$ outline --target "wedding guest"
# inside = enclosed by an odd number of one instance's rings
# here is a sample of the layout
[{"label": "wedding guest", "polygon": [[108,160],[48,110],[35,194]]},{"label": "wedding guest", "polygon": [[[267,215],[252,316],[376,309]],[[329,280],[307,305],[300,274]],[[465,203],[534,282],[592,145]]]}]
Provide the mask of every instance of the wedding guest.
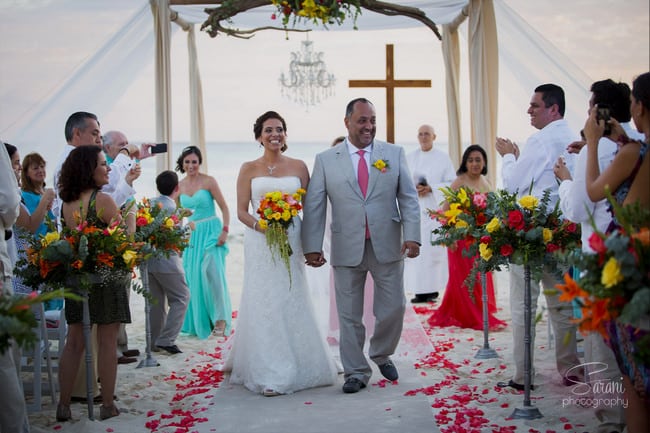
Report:
[{"label": "wedding guest", "polygon": [[[150,321],[151,325],[151,340],[154,345],[154,351],[163,350],[172,355],[182,352],[175,343],[183,324],[190,297],[190,292],[187,285],[181,257],[174,253],[167,258],[150,259],[147,264],[150,292],[155,301],[151,307]],[[160,173],[156,178],[156,185],[160,195],[151,203],[159,205],[166,211],[173,212],[176,208],[176,200],[179,191],[177,174],[173,171],[167,170]]]},{"label": "wedding guest", "polygon": [[250,390],[268,397],[291,393],[309,388],[334,384],[336,371],[324,337],[319,330],[310,301],[300,240],[301,222],[299,215],[293,216],[286,232],[292,253],[289,257],[289,269],[278,253],[270,250],[265,233],[268,228],[260,225],[255,214],[266,194],[277,191],[291,195],[308,186],[309,173],[304,161],[285,156],[287,133],[286,122],[277,112],[268,111],[257,118],[253,128],[254,136],[264,150],[262,156],[242,164],[237,181],[237,217],[246,227],[244,238],[244,276],[242,296],[233,347],[227,358],[225,370],[231,370],[230,382],[243,385]]},{"label": "wedding guest", "polygon": [[[45,188],[46,184],[46,162],[40,154],[36,153],[28,153],[23,160],[21,170],[21,191],[22,199],[29,212],[33,214],[37,211],[38,206],[43,199],[49,203],[46,217],[53,221],[55,217],[50,209],[54,195],[54,190],[50,188]],[[33,234],[38,235],[45,235],[47,231],[47,226],[44,220]]]},{"label": "wedding guest", "polygon": [[309,188],[305,197],[302,239],[306,263],[319,268],[325,261],[322,251],[328,199],[332,209],[331,236],[332,252],[330,258],[334,271],[337,305],[340,324],[340,350],[345,378],[343,393],[356,393],[366,386],[372,374],[372,369],[363,351],[366,336],[362,320],[364,284],[368,273],[373,275],[375,324],[373,336],[370,341],[369,356],[386,379],[394,381],[400,377],[391,357],[398,345],[402,329],[405,306],[403,279],[403,257],[413,258],[419,256],[420,238],[420,216],[416,190],[409,172],[403,148],[376,140],[376,115],[374,105],[364,97],[349,101],[343,119],[349,134],[344,142],[317,155]]},{"label": "wedding guest", "polygon": [[[99,190],[108,183],[110,169],[100,146],[79,146],[70,152],[61,169],[58,186],[60,196],[63,202],[61,213],[64,225],[73,229],[79,223],[75,215],[81,210],[80,220],[99,227],[107,227],[113,220],[121,220],[119,209],[114,200],[107,194]],[[101,389],[102,405],[100,409],[100,419],[107,419],[119,415],[119,410],[114,404],[114,393],[116,381],[117,361],[115,356],[119,323],[131,323],[131,316],[125,288],[111,279],[95,285],[89,293],[90,322],[97,325],[98,356],[97,360],[98,375],[101,379]],[[66,341],[59,364],[60,398],[56,413],[57,421],[71,420],[70,401],[75,378],[84,348],[82,325],[82,303],[75,301],[67,301],[65,313],[68,329]]]},{"label": "wedding guest", "polygon": [[[185,147],[177,160],[176,170],[186,175],[179,183],[179,194],[178,199],[182,207],[193,211],[188,224],[192,230],[188,247],[183,253],[183,264],[187,282],[190,292],[190,301],[181,331],[205,340],[214,330],[215,334],[229,335],[231,326],[231,302],[226,279],[225,260],[229,251],[226,241],[228,236],[230,217],[229,209],[215,177],[199,172],[203,161],[200,149],[195,146]],[[215,202],[220,209],[223,221],[216,215]]]},{"label": "wedding guest", "polygon": [[[564,118],[565,100],[563,89],[555,84],[543,84],[536,88],[530,100],[528,112],[532,126],[540,130],[529,137],[524,148],[520,151],[518,146],[509,139],[496,137],[496,149],[502,157],[502,174],[504,189],[521,197],[529,194],[541,199],[546,191],[550,191],[550,208],[556,204],[558,197],[558,185],[553,174],[553,166],[559,157],[563,156],[570,171],[573,166],[573,155],[566,152],[566,147],[578,137],[572,132]],[[571,369],[580,364],[577,354],[576,331],[571,304],[559,301],[555,285],[562,282],[557,269],[544,269],[541,280],[550,320],[554,330],[556,365],[563,384],[569,387],[576,380],[581,380],[579,372]],[[515,371],[510,381],[497,383],[498,387],[511,387],[518,390],[524,390],[524,356],[525,352],[524,335],[525,331],[524,314],[524,267],[520,265],[510,265],[510,300],[513,336],[513,354]],[[531,279],[531,312],[535,314],[540,293],[540,283]],[[531,326],[531,359],[534,360],[535,335],[535,327]],[[534,388],[534,368],[530,384]]]},{"label": "wedding guest", "polygon": [[[593,253],[589,240],[594,232],[594,228],[600,232],[605,232],[612,218],[607,210],[608,204],[606,199],[594,202],[588,196],[586,186],[586,169],[588,148],[583,146],[584,142],[577,142],[569,146],[576,148],[581,147],[575,161],[573,177],[560,158],[554,166],[554,173],[561,182],[559,189],[559,205],[564,217],[581,225],[582,250],[586,253]],[[616,401],[617,395],[609,389],[622,389],[620,384],[621,374],[613,352],[600,333],[592,332],[584,336],[585,377],[590,384],[606,383],[619,385],[604,387],[596,385],[590,387],[594,398],[600,401]],[[591,87],[592,94],[588,106],[588,113],[596,105],[608,105],[611,117],[618,120],[621,125],[628,123],[631,118],[630,109],[630,89],[626,83],[616,83],[610,79],[594,82]],[[594,409],[599,422],[597,433],[622,432],[625,426],[624,409],[622,405],[600,405]],[[617,144],[612,136],[602,136],[598,143],[598,160],[600,172],[604,171],[611,163],[617,150]]]},{"label": "wedding guest", "polygon": [[[459,240],[455,246],[448,248],[448,272],[449,276],[441,304],[428,319],[429,325],[442,327],[455,326],[480,330],[484,329],[483,310],[482,283],[478,276],[471,288],[467,288],[466,281],[478,257],[466,257],[464,252],[468,246],[468,240]],[[487,178],[487,154],[481,146],[474,144],[465,149],[460,166],[457,172],[457,178],[451,183],[450,188],[456,192],[461,188],[468,188],[475,192],[488,193],[492,188]],[[494,314],[497,310],[493,283],[492,272],[485,274],[488,303],[488,324],[490,329],[498,329],[506,326],[506,323],[497,318]],[[442,209],[448,209],[449,205],[446,201]]]},{"label": "wedding guest", "polygon": [[[8,251],[8,244],[14,243],[13,226],[18,216],[20,209],[20,196],[16,179],[7,147],[0,141],[0,297],[13,295],[12,279],[14,263]],[[0,413],[0,431],[5,432],[28,433],[30,431],[25,401],[19,375],[20,353],[16,344],[12,342],[12,348],[0,353],[0,392],[3,398],[2,409]]]},{"label": "wedding guest", "polygon": [[421,215],[420,222],[421,238],[423,242],[419,256],[405,262],[404,267],[405,289],[412,290],[415,295],[411,300],[412,303],[430,302],[436,299],[448,280],[447,250],[444,246],[432,245],[430,241],[433,230],[439,226],[438,222],[428,216],[428,209],[437,209],[444,198],[439,189],[448,186],[455,178],[454,168],[448,154],[433,147],[436,136],[434,129],[431,125],[424,124],[418,130],[418,140],[421,147],[406,155],[407,161],[418,195]]},{"label": "wedding guest", "polygon": [[[605,197],[604,190],[608,187],[618,204],[627,204],[637,202],[648,204],[648,184],[637,183],[637,177],[642,180],[648,180],[648,159],[647,154],[650,141],[650,71],[638,76],[633,82],[630,105],[630,111],[637,130],[645,135],[645,141],[630,140],[616,120],[612,119],[608,122],[612,132],[611,136],[616,137],[620,145],[619,149],[610,165],[601,172],[598,162],[598,152],[599,142],[605,130],[606,122],[598,117],[598,105],[593,107],[585,124],[584,131],[587,144],[587,159],[586,182],[587,192],[591,200],[600,200]],[[650,367],[637,361],[632,356],[635,351],[630,342],[641,341],[648,336],[648,324],[646,318],[645,323],[625,324],[612,320],[608,326],[609,341],[623,375],[624,395],[628,404],[625,410],[628,432],[633,433],[650,431]],[[613,230],[619,225],[613,212],[613,220],[608,229]]]}]

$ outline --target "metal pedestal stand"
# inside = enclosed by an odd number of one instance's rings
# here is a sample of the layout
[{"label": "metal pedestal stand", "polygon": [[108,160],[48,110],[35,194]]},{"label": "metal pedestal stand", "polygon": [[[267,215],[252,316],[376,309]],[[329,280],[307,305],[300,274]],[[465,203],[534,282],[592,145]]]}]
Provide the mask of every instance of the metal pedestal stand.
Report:
[{"label": "metal pedestal stand", "polygon": [[146,357],[140,362],[136,368],[149,367],[156,367],[160,365],[152,355],[151,350],[151,337],[150,314],[151,308],[148,295],[150,294],[149,289],[148,268],[146,260],[140,266],[140,272],[143,285],[143,289],[145,296],[145,315],[146,349]]},{"label": "metal pedestal stand", "polygon": [[88,290],[83,290],[82,297],[82,324],[85,352],[86,376],[86,396],[88,413],[88,417],[90,420],[94,420],[94,412],[93,401],[94,397],[93,392],[93,357],[91,343],[91,330],[88,299],[89,295]]},{"label": "metal pedestal stand", "polygon": [[525,291],[524,296],[524,327],[525,325],[524,342],[525,349],[524,358],[524,402],[523,407],[515,409],[510,417],[514,419],[537,419],[543,417],[539,409],[531,405],[530,396],[530,391],[532,378],[531,335],[532,316],[531,307],[531,293],[530,280],[531,276],[530,265],[526,264],[524,267]]},{"label": "metal pedestal stand", "polygon": [[476,359],[486,359],[497,358],[498,356],[497,352],[489,346],[488,338],[489,332],[489,321],[488,300],[487,285],[486,283],[487,277],[485,273],[481,273],[482,299],[483,326],[484,342],[483,347],[479,349],[475,356]]}]

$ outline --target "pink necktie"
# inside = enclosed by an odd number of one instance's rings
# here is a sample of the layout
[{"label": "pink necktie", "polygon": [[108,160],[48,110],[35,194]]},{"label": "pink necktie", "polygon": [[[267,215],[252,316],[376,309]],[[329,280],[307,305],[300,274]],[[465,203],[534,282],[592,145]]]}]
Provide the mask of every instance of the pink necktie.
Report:
[{"label": "pink necktie", "polygon": [[364,157],[365,151],[360,149],[357,153],[360,157],[358,165],[358,182],[363,195],[365,197],[367,192],[369,175],[368,167]]},{"label": "pink necktie", "polygon": [[[360,157],[358,168],[358,182],[363,195],[365,197],[367,192],[369,176],[369,172],[367,164],[365,160],[364,155],[366,151],[360,149],[357,153]],[[366,239],[370,239],[370,235],[366,217],[365,235]]]}]

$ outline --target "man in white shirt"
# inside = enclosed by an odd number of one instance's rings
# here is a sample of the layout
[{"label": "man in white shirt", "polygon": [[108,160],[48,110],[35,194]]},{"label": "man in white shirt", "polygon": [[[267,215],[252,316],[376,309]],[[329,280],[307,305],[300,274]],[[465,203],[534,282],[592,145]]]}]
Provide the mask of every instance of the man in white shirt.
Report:
[{"label": "man in white shirt", "polygon": [[[586,184],[587,151],[584,140],[571,143],[568,150],[578,149],[573,177],[559,159],[554,168],[554,173],[561,182],[559,187],[560,209],[566,218],[581,225],[582,249],[585,253],[593,253],[588,240],[594,232],[594,227],[601,232],[605,232],[612,219],[606,199],[593,203],[587,195]],[[613,351],[609,348],[600,334],[596,332],[585,334],[584,344],[586,379],[591,384],[600,384],[591,387],[593,400],[599,402],[616,401],[624,397],[609,390],[622,389],[621,374]],[[643,135],[633,131],[629,123],[631,118],[629,106],[630,90],[626,83],[616,83],[610,79],[594,82],[591,87],[592,96],[589,102],[589,112],[596,103],[600,107],[605,105],[609,107],[611,117],[617,120],[628,134],[633,133],[632,138],[643,139]],[[624,408],[620,406],[601,404],[595,406],[595,412],[600,423],[595,433],[622,432],[625,426]],[[617,143],[608,137],[602,137],[598,144],[598,156],[600,172],[603,172],[612,161],[617,150]]]},{"label": "man in white shirt", "polygon": [[[540,199],[546,190],[550,191],[550,207],[554,206],[558,199],[558,184],[552,169],[559,157],[563,157],[570,171],[573,166],[573,156],[566,151],[568,145],[576,140],[577,134],[573,133],[564,119],[565,102],[563,89],[555,84],[544,84],[536,88],[530,102],[528,113],[531,119],[531,125],[540,131],[530,136],[521,152],[516,144],[508,139],[497,137],[496,149],[502,157],[502,176],[504,188],[511,193],[517,193],[518,197],[530,194]],[[576,333],[576,326],[572,321],[572,304],[559,301],[555,284],[562,282],[561,274],[565,270],[551,269],[544,269],[541,281],[543,288],[557,294],[545,294],[550,320],[554,331],[556,358],[556,365],[564,384],[568,386],[573,384],[572,380],[581,380],[580,376],[581,372],[571,368],[580,364],[577,354]],[[514,388],[520,390],[524,388],[524,355],[525,351],[524,338],[525,329],[524,318],[524,288],[525,284],[523,266],[510,265],[510,298],[513,335],[513,353],[515,369],[512,379],[508,382],[499,382],[497,386]],[[531,310],[534,317],[537,307],[537,302],[540,292],[540,283],[533,280],[530,285],[532,302]],[[531,334],[531,361],[534,365],[535,329],[532,325]],[[531,385],[534,381],[534,370]]]},{"label": "man in white shirt", "polygon": [[407,163],[417,190],[420,209],[420,223],[422,246],[418,257],[405,261],[404,278],[406,290],[411,290],[416,295],[411,299],[411,303],[428,302],[435,300],[439,296],[439,291],[445,288],[448,278],[447,251],[445,247],[431,245],[432,231],[440,224],[429,216],[428,209],[437,210],[444,196],[438,189],[449,186],[456,176],[453,165],[448,155],[440,150],[434,149],[433,145],[436,135],[433,126],[424,124],[418,130],[418,140],[420,144],[420,149],[415,150],[406,155]]},{"label": "man in white shirt", "polygon": [[[9,156],[4,143],[0,141],[0,297],[13,295],[13,286],[11,280],[13,273],[13,263],[7,250],[7,242],[14,242],[12,228],[18,216],[20,207],[20,194]],[[3,399],[2,410],[0,410],[0,432],[29,433],[29,427],[25,402],[22,387],[19,376],[20,352],[14,344],[4,352],[0,352],[0,393]]]}]

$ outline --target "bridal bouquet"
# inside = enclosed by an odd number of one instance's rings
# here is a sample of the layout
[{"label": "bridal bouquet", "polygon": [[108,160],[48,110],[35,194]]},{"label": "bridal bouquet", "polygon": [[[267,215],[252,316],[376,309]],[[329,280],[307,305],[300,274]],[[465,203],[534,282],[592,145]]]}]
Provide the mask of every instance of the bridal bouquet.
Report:
[{"label": "bridal bouquet", "polygon": [[144,198],[137,203],[135,240],[144,244],[143,251],[145,259],[163,257],[168,257],[173,253],[179,254],[189,245],[189,230],[182,225],[182,218],[187,216],[187,210],[183,209],[177,209],[172,212],[168,211],[163,208],[161,203],[152,202],[148,198]]},{"label": "bridal bouquet", "polygon": [[[615,206],[617,218],[622,227],[609,234],[594,232],[589,240],[589,245],[596,252],[592,254],[584,253],[573,258],[572,264],[583,272],[576,280],[565,274],[565,284],[556,286],[563,292],[560,299],[567,301],[576,300],[581,307],[582,313],[579,326],[581,331],[598,331],[607,336],[606,326],[609,321],[615,320],[634,325],[641,318],[650,315],[650,211],[636,204],[623,207]],[[650,342],[645,342],[650,349]]]},{"label": "bridal bouquet", "polygon": [[257,213],[260,218],[258,222],[259,227],[265,230],[267,244],[272,254],[278,254],[287,268],[291,280],[289,256],[293,253],[289,243],[287,231],[288,227],[293,224],[293,217],[297,216],[302,209],[301,200],[306,191],[300,187],[295,193],[290,194],[279,191],[273,191],[265,194],[260,203]]},{"label": "bridal bouquet", "polygon": [[142,248],[143,244],[132,240],[117,220],[105,228],[100,228],[86,221],[80,222],[79,212],[75,212],[77,224],[74,228],[64,227],[60,233],[55,231],[49,232],[42,236],[31,236],[27,238],[28,245],[25,257],[19,260],[16,267],[16,273],[23,278],[25,285],[36,288],[46,283],[47,290],[70,287],[71,282],[76,281],[85,289],[91,285],[91,275],[102,280],[117,278],[122,278],[130,273],[143,259]]}]

